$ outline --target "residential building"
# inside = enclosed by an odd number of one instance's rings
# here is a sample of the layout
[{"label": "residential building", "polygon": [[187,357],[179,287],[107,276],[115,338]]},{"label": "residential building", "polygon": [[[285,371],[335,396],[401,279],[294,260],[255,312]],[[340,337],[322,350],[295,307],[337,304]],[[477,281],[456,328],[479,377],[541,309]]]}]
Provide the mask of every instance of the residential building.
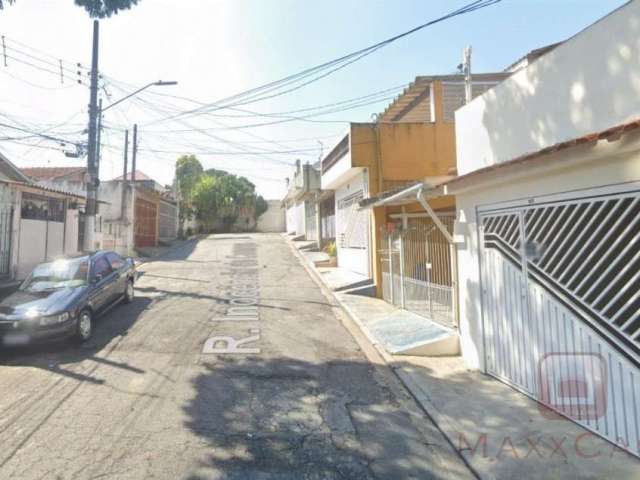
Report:
[{"label": "residential building", "polygon": [[640,94],[640,47],[637,26],[640,22],[640,3],[631,1],[543,55],[456,112],[457,166],[459,177],[434,186],[422,185],[422,195],[430,200],[455,195],[457,212],[455,232],[462,354],[470,367],[479,368],[635,455],[640,455],[640,248],[640,108],[636,100]]},{"label": "residential building", "polygon": [[287,233],[310,240],[314,240],[319,243],[319,230],[320,221],[318,204],[320,199],[320,172],[317,166],[309,164],[302,165],[300,160],[296,160],[294,174],[288,185],[287,193],[281,202],[286,212],[286,229]]},{"label": "residential building", "polygon": [[82,196],[86,196],[86,185],[88,177],[87,167],[28,167],[21,169],[22,173],[26,176],[33,182],[43,186],[53,187],[52,188],[74,193]]},{"label": "residential building", "polygon": [[0,280],[24,279],[38,263],[53,259],[64,254],[72,254],[80,250],[79,210],[83,207],[85,200],[83,196],[49,186],[36,184],[4,156],[0,152]]},{"label": "residential building", "polygon": [[[136,185],[144,188],[151,191],[164,192],[165,188],[158,182],[153,179],[143,172],[139,170],[135,170],[135,172],[131,172],[127,173],[127,180],[132,183],[134,177]],[[123,175],[113,178],[113,181],[123,181]]]},{"label": "residential building", "polygon": [[[374,280],[379,297],[383,295],[383,272],[387,267],[383,264],[386,257],[383,251],[388,248],[387,230],[390,225],[400,221],[398,216],[404,212],[413,223],[420,223],[419,217],[425,212],[415,198],[403,208],[383,203],[368,204],[366,199],[380,199],[419,181],[438,183],[455,175],[455,147],[454,110],[464,103],[465,95],[464,77],[460,75],[419,76],[373,123],[351,123],[345,137],[322,159],[321,189],[335,190],[335,233],[339,266]],[[509,73],[474,74],[472,85],[473,95],[477,96],[507,77]],[[433,201],[433,208],[445,214],[454,211],[453,199]],[[424,281],[424,266],[412,265],[413,272]],[[360,209],[361,202],[372,206],[371,210]]]},{"label": "residential building", "polygon": [[124,183],[121,176],[113,180],[101,183],[98,190],[98,198],[105,203],[99,207],[103,220],[103,248],[115,250],[124,255],[133,255],[136,250],[157,246],[162,243],[169,243],[177,238],[178,230],[178,205],[174,197],[160,184],[142,172],[136,171],[135,187],[133,187],[129,177]]}]

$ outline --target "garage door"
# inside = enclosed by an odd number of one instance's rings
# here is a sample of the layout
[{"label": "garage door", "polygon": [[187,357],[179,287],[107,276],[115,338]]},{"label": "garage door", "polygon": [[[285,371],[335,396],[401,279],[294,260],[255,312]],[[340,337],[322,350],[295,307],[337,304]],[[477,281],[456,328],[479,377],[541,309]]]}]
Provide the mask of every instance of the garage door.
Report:
[{"label": "garage door", "polygon": [[516,207],[486,209],[480,213],[482,288],[485,356],[487,372],[634,454],[640,455],[640,348],[640,192],[628,191],[617,194],[586,196],[558,201],[532,199],[529,204]]},{"label": "garage door", "polygon": [[135,248],[146,247],[151,247],[156,246],[156,231],[157,209],[155,204],[139,198],[136,198],[135,203]]}]

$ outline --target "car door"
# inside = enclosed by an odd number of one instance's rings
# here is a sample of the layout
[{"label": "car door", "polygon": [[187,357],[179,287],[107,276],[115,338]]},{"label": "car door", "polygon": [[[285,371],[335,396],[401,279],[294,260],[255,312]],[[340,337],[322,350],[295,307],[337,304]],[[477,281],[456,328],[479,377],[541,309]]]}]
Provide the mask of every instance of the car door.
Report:
[{"label": "car door", "polygon": [[92,284],[92,291],[91,298],[93,306],[97,310],[102,310],[110,304],[114,296],[115,282],[115,275],[105,255],[100,255],[94,259],[93,264],[91,280]]},{"label": "car door", "polygon": [[122,257],[115,252],[107,252],[106,256],[115,275],[115,279],[113,291],[113,299],[114,301],[123,295],[125,291],[127,279],[126,270],[126,263]]}]

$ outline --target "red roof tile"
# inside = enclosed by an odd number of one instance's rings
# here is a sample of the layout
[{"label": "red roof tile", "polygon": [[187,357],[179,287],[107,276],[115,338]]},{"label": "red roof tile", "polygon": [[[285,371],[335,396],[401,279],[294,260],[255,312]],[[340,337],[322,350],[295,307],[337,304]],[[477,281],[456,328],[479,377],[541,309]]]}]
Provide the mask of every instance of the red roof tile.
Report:
[{"label": "red roof tile", "polygon": [[20,169],[24,175],[37,181],[44,180],[50,180],[62,177],[73,177],[72,180],[80,181],[84,180],[84,176],[88,168],[84,167],[27,167]]},{"label": "red roof tile", "polygon": [[[135,175],[136,181],[140,180],[147,181],[155,181],[143,172],[139,170],[135,170]],[[121,175],[117,177],[112,180],[118,181],[120,181],[123,179],[123,175]],[[130,180],[131,176],[131,172],[128,172],[127,176]]]}]

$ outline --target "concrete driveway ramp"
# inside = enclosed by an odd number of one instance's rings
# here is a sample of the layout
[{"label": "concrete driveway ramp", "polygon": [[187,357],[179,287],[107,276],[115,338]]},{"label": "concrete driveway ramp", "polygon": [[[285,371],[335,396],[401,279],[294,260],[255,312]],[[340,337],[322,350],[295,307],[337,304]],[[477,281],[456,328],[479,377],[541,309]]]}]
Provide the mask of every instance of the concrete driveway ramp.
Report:
[{"label": "concrete driveway ramp", "polygon": [[367,323],[367,327],[371,333],[385,348],[390,354],[399,355],[426,356],[446,356],[459,354],[459,340],[457,332],[444,327],[426,318],[405,310],[398,310],[386,316]]}]

